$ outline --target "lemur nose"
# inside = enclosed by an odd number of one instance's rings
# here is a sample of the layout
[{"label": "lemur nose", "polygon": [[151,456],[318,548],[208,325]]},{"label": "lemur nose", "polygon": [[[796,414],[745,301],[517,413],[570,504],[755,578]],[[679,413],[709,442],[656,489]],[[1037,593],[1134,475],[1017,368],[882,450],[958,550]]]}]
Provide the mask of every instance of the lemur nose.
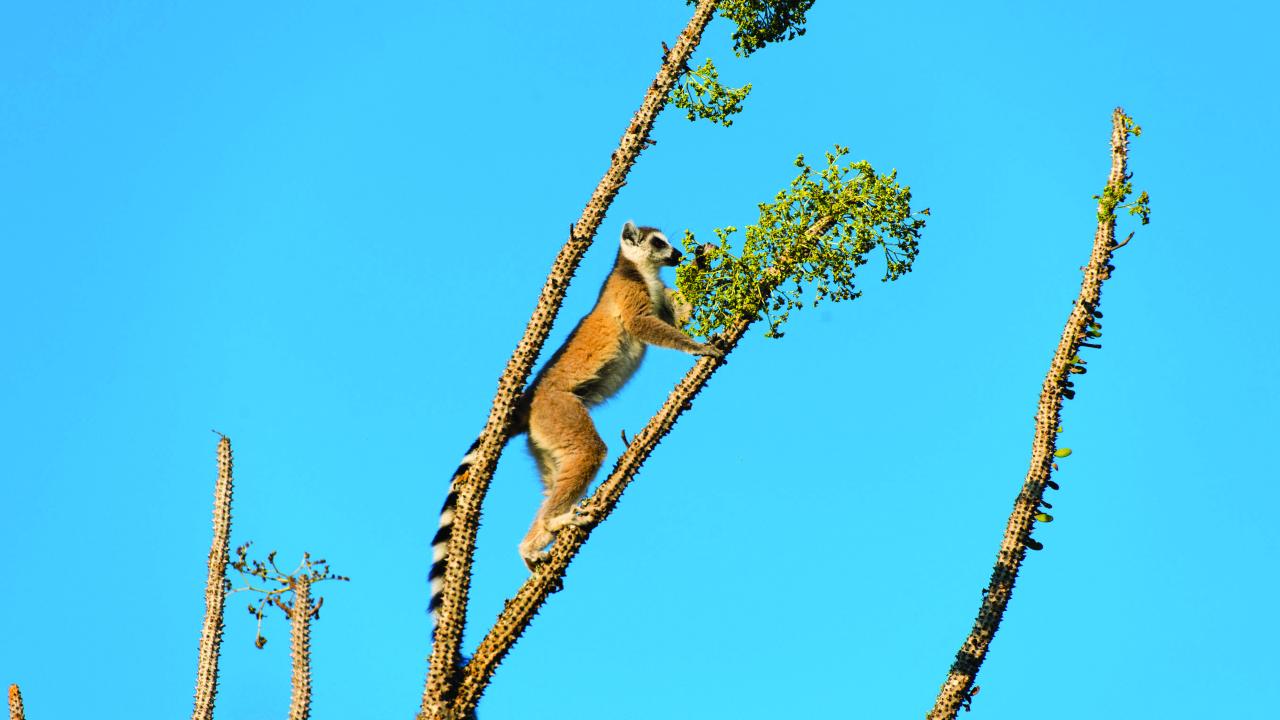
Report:
[{"label": "lemur nose", "polygon": [[681,252],[672,248],[672,260],[675,262],[679,262],[683,256]]}]

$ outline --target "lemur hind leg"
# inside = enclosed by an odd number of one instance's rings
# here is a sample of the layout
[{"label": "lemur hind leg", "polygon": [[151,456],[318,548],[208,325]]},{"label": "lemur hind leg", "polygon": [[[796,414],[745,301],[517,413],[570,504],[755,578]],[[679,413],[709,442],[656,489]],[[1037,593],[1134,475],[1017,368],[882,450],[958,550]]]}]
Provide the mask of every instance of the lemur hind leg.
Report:
[{"label": "lemur hind leg", "polygon": [[532,526],[519,547],[520,554],[531,568],[546,557],[545,549],[554,539],[553,532],[566,525],[586,521],[577,517],[572,508],[583,495],[601,466],[607,454],[607,447],[596,431],[586,407],[573,393],[545,388],[534,397],[529,424],[529,439],[543,477],[546,498],[536,515]]}]

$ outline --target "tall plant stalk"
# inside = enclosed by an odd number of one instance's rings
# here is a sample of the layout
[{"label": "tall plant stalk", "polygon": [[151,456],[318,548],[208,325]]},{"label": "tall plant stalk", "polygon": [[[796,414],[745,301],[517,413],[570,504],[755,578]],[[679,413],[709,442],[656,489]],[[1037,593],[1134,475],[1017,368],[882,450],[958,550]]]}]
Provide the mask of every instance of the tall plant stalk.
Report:
[{"label": "tall plant stalk", "polygon": [[8,700],[10,720],[25,720],[25,713],[21,693],[18,684],[11,684],[8,690]]},{"label": "tall plant stalk", "polygon": [[218,681],[218,664],[224,625],[224,608],[227,590],[226,569],[229,558],[229,542],[233,485],[232,468],[232,451],[229,438],[222,436],[217,447],[218,478],[215,487],[213,517],[213,537],[208,559],[208,569],[205,598],[206,608],[200,639],[193,720],[212,720]]},{"label": "tall plant stalk", "polygon": [[[1039,398],[1029,470],[1008,521],[996,562],[973,628],[965,640],[927,717],[931,720],[955,718],[960,708],[968,706],[974,692],[974,681],[1007,608],[1018,573],[1028,549],[1041,549],[1041,544],[1030,537],[1037,521],[1052,520],[1041,511],[1046,487],[1056,487],[1051,478],[1055,465],[1056,441],[1064,399],[1075,397],[1070,378],[1085,371],[1078,355],[1082,347],[1101,347],[1085,340],[1100,335],[1100,303],[1102,284],[1111,276],[1113,252],[1124,244],[1115,242],[1116,212],[1132,189],[1127,171],[1128,135],[1141,132],[1121,108],[1114,109],[1111,139],[1111,166],[1106,187],[1099,199],[1098,220],[1093,246],[1078,296],[1057,346]],[[1147,217],[1145,192],[1129,212]]]},{"label": "tall plant stalk", "polygon": [[311,579],[305,574],[296,578],[293,584],[293,599],[288,611],[291,623],[291,657],[292,663],[291,686],[290,720],[307,720],[309,716],[311,696],[310,649],[310,623],[314,609],[311,602],[310,591]]},{"label": "tall plant stalk", "polygon": [[503,445],[512,411],[552,326],[573,275],[591,243],[607,211],[643,149],[649,145],[653,125],[691,57],[715,11],[716,0],[699,0],[692,17],[674,45],[664,56],[663,64],[611,157],[610,167],[592,194],[579,220],[570,229],[570,236],[555,259],[527,328],[501,377],[492,407],[478,442],[475,459],[459,490],[441,601],[437,614],[430,662],[419,717],[444,719],[454,690],[464,627],[479,511]]}]

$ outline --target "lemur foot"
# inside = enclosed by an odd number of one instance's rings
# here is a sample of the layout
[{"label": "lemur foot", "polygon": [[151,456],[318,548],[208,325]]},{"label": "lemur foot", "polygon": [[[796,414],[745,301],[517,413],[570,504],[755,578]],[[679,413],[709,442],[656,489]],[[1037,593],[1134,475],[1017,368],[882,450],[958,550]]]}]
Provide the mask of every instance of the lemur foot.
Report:
[{"label": "lemur foot", "polygon": [[574,508],[567,512],[547,520],[545,525],[548,531],[554,533],[567,526],[586,527],[596,524],[597,520],[595,514],[589,510],[579,506]]},{"label": "lemur foot", "polygon": [[550,551],[540,550],[527,550],[521,549],[521,556],[527,568],[532,572],[536,570],[538,566],[547,561],[550,555]]},{"label": "lemur foot", "polygon": [[546,560],[549,555],[544,549],[553,542],[555,536],[544,528],[534,527],[519,546],[519,554],[529,569],[533,570],[535,566]]}]

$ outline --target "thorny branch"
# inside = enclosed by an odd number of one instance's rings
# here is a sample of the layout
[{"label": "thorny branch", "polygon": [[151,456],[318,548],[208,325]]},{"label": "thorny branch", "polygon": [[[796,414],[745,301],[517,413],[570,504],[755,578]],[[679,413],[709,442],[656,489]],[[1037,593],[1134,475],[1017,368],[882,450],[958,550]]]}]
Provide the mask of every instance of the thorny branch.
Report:
[{"label": "thorny branch", "polygon": [[[1131,189],[1127,167],[1128,135],[1141,132],[1119,107],[1113,111],[1113,130],[1111,136],[1111,167],[1105,192],[1099,198],[1098,222],[1091,254],[1079,292],[1054,355],[1040,394],[1030,468],[1007,525],[993,571],[973,628],[960,649],[928,717],[932,720],[954,719],[961,706],[966,708],[978,688],[973,684],[1008,605],[1018,572],[1028,549],[1039,550],[1043,545],[1030,537],[1037,519],[1050,520],[1041,511],[1045,487],[1058,488],[1050,477],[1055,466],[1056,440],[1063,401],[1074,397],[1070,375],[1082,373],[1084,362],[1077,356],[1081,347],[1101,347],[1084,339],[1100,335],[1099,307],[1102,284],[1113,272],[1112,254],[1121,245],[1115,242],[1116,209]],[[1146,192],[1140,199],[1145,211]]]},{"label": "thorny branch", "polygon": [[229,558],[229,541],[233,487],[233,461],[230,439],[221,435],[217,450],[218,474],[215,489],[213,517],[213,537],[208,559],[208,571],[205,596],[206,608],[200,639],[193,720],[212,720],[218,679],[218,664],[224,625],[224,608],[227,591],[226,568]]},{"label": "thorny branch", "polygon": [[429,669],[424,688],[420,718],[444,719],[449,716],[448,703],[453,696],[467,607],[471,570],[480,508],[502,448],[511,413],[561,305],[570,280],[591,243],[612,202],[644,147],[658,116],[714,14],[717,0],[699,0],[692,17],[672,49],[665,55],[662,66],[612,156],[610,167],[596,188],[578,222],[571,227],[570,237],[558,254],[524,334],[500,378],[498,390],[478,444],[475,461],[461,485],[457,503],[441,605],[438,609]]},{"label": "thorny branch", "polygon": [[[455,717],[467,717],[474,709],[498,665],[517,641],[547,598],[561,588],[566,569],[590,535],[592,528],[570,525],[560,530],[551,549],[549,558],[535,570],[505,607],[463,671],[454,706]],[[659,443],[671,430],[681,415],[692,406],[693,399],[705,386],[716,370],[726,362],[725,358],[702,357],[676,386],[658,412],[630,442],[607,478],[593,495],[583,503],[585,511],[601,521],[615,509],[623,492]],[[717,343],[727,356],[744,336],[755,319],[742,319],[728,329]],[[834,218],[824,218],[808,229],[812,235],[822,235],[835,224]],[[761,284],[766,296],[772,291],[771,280],[767,279]]]},{"label": "thorny branch", "polygon": [[8,690],[8,700],[10,720],[25,720],[25,713],[21,693],[18,684],[11,684]]},{"label": "thorny branch", "polygon": [[293,601],[287,606],[281,605],[291,620],[291,696],[289,720],[307,720],[309,717],[311,698],[310,643],[310,620],[318,614],[319,605],[312,606],[310,594],[311,579],[307,574],[302,574],[293,581]]}]

